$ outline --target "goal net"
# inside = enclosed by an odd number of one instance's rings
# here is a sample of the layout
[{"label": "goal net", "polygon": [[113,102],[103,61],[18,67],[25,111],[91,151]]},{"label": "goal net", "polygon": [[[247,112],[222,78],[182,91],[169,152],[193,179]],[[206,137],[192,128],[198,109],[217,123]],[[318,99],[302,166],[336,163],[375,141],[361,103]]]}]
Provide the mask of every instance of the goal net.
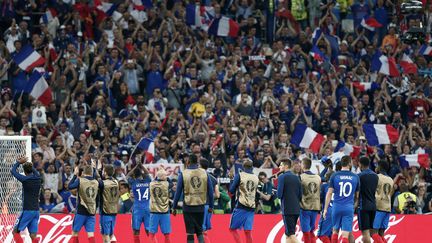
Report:
[{"label": "goal net", "polygon": [[[0,136],[0,208],[1,212],[0,217],[0,242],[8,243],[13,241],[12,234],[13,228],[17,218],[22,209],[22,186],[20,182],[13,177],[10,171],[13,165],[18,158],[22,156],[26,156],[30,162],[32,158],[31,147],[31,136]],[[23,173],[21,166],[19,168],[19,172]]]}]

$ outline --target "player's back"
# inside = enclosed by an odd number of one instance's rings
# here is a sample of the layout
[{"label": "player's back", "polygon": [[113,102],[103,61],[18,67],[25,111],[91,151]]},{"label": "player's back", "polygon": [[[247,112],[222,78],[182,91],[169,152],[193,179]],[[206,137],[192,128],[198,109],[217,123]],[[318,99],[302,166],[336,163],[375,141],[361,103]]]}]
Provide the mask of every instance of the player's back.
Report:
[{"label": "player's back", "polygon": [[369,169],[363,171],[359,174],[360,182],[360,209],[365,210],[375,211],[376,209],[376,202],[375,195],[378,183],[378,175],[371,170]]},{"label": "player's back", "polygon": [[337,205],[337,208],[343,207],[346,208],[353,208],[355,198],[355,194],[359,189],[359,177],[355,174],[349,171],[339,171],[332,175],[329,185],[330,187],[334,188],[334,205]]},{"label": "player's back", "polygon": [[41,178],[39,175],[35,174],[30,174],[32,175],[26,176],[26,179],[22,181],[23,197],[23,210],[36,211],[40,210],[39,209],[39,200],[40,190],[42,183]]},{"label": "player's back", "polygon": [[129,179],[129,182],[132,188],[133,193],[134,197],[134,210],[137,209],[144,209],[148,210],[149,208],[150,197],[149,188],[151,180],[152,179],[148,176],[142,179]]}]

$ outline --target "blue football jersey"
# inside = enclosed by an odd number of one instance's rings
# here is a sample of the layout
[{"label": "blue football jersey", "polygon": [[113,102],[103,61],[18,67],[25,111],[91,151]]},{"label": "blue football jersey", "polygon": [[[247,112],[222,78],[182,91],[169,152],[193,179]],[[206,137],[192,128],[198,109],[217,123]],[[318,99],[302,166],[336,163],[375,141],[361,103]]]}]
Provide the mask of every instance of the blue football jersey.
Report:
[{"label": "blue football jersey", "polygon": [[134,209],[149,209],[150,195],[149,186],[151,181],[151,177],[147,177],[143,179],[129,179],[129,182],[131,186],[134,197]]},{"label": "blue football jersey", "polygon": [[[329,185],[329,183],[325,183],[321,185],[321,186],[320,198],[322,203],[322,207],[324,210],[326,196],[328,191]],[[335,193],[333,193],[328,207],[331,208],[333,206],[334,194]]]},{"label": "blue football jersey", "polygon": [[355,194],[359,189],[360,184],[359,183],[359,176],[349,171],[339,171],[332,175],[331,179],[330,177],[329,187],[334,189],[334,199],[333,203],[341,207],[353,207],[354,204]]}]

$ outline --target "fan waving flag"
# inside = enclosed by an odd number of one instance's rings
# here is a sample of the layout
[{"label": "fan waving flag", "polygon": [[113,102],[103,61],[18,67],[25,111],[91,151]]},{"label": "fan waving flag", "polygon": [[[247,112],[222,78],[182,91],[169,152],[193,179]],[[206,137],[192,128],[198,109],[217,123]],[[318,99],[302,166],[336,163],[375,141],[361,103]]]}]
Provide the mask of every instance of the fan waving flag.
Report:
[{"label": "fan waving flag", "polygon": [[364,124],[363,126],[363,130],[365,134],[366,139],[369,145],[374,146],[382,145],[387,144],[392,144],[396,143],[399,137],[399,134],[397,129],[390,125],[378,124]]},{"label": "fan waving flag", "polygon": [[188,4],[186,7],[186,24],[198,28],[200,28],[205,31],[208,31],[210,24],[214,18],[215,16],[215,12],[213,7],[201,6],[196,5],[192,4]]},{"label": "fan waving flag", "polygon": [[400,156],[399,159],[400,164],[401,168],[415,167],[419,167],[428,168],[429,166],[429,155],[427,154],[410,154],[408,155]]},{"label": "fan waving flag", "polygon": [[353,82],[353,87],[357,88],[359,91],[364,92],[369,90],[373,90],[371,91],[378,89],[380,87],[378,83],[374,82]]},{"label": "fan waving flag", "polygon": [[334,152],[342,152],[346,155],[348,155],[353,158],[358,157],[360,154],[360,147],[358,146],[354,146],[349,144],[342,141],[339,141],[336,147],[335,148]]},{"label": "fan waving flag", "polygon": [[315,45],[317,44],[318,40],[321,36],[322,34],[322,30],[318,27],[317,27],[312,34],[312,44]]},{"label": "fan waving flag", "polygon": [[27,92],[34,98],[38,100],[47,107],[52,101],[52,92],[48,84],[42,74],[37,71],[34,71],[30,77],[28,81]]},{"label": "fan waving flag", "polygon": [[404,73],[413,74],[417,73],[417,67],[416,65],[408,55],[404,53],[400,62],[400,66],[402,67]]},{"label": "fan waving flag", "polygon": [[137,145],[138,148],[145,152],[146,163],[153,162],[155,155],[155,145],[153,140],[149,138],[145,137],[147,138],[142,138],[138,144]]},{"label": "fan waving flag", "polygon": [[324,141],[324,136],[316,132],[310,128],[303,124],[300,124],[295,127],[294,133],[292,137],[291,142],[292,143],[299,147],[311,149],[313,152],[318,153],[321,146]]},{"label": "fan waving flag", "polygon": [[422,55],[428,56],[432,56],[432,46],[424,44],[420,47],[419,52],[419,54]]},{"label": "fan waving flag", "polygon": [[324,55],[324,54],[317,46],[313,46],[310,52],[310,54],[313,58],[315,60],[319,62],[320,63],[324,62],[325,61],[329,59]]},{"label": "fan waving flag", "polygon": [[40,20],[40,23],[48,24],[50,22],[57,16],[57,14],[56,10],[52,8],[48,8],[44,14],[42,16]]},{"label": "fan waving flag", "polygon": [[22,69],[28,72],[30,72],[33,68],[44,65],[45,63],[45,59],[29,45],[27,45],[23,47],[19,53],[15,55],[13,59],[16,64]]},{"label": "fan waving flag", "polygon": [[142,11],[146,9],[151,9],[153,6],[153,2],[150,0],[132,0],[133,7],[137,10]]},{"label": "fan waving flag", "polygon": [[382,27],[382,24],[378,22],[375,18],[369,16],[365,16],[362,20],[360,25],[367,29],[371,31],[375,31],[375,27],[376,28]]},{"label": "fan waving flag", "polygon": [[388,57],[382,54],[381,52],[377,51],[374,56],[371,63],[371,71],[377,71],[380,73],[390,76],[399,76],[399,71],[396,64],[394,57]]},{"label": "fan waving flag", "polygon": [[113,14],[116,10],[118,6],[118,5],[112,3],[102,2],[99,0],[97,1],[95,1],[96,8],[105,13],[106,15],[110,16],[114,15]]},{"label": "fan waving flag", "polygon": [[238,23],[232,19],[224,16],[220,18],[215,18],[210,24],[208,31],[209,35],[228,37],[226,36],[233,37],[237,37],[240,28]]}]

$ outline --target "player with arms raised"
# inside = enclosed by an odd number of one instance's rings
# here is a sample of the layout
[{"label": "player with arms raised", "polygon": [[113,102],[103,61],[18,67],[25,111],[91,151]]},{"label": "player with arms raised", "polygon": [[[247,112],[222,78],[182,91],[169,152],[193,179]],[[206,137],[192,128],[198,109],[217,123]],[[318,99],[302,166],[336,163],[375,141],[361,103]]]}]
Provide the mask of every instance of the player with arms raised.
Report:
[{"label": "player with arms raised", "polygon": [[117,180],[113,178],[114,172],[114,166],[107,164],[109,165],[104,165],[103,175],[103,179],[99,184],[101,192],[100,202],[100,224],[101,232],[103,236],[103,242],[105,243],[116,242],[114,235],[114,229],[116,220],[117,208],[119,197],[119,184]]},{"label": "player with arms raised", "polygon": [[258,184],[259,180],[257,176],[253,172],[253,164],[251,160],[244,160],[243,165],[244,171],[240,172],[236,174],[232,183],[229,189],[230,193],[234,195],[238,192],[238,197],[236,206],[231,216],[230,225],[230,231],[236,243],[241,242],[240,236],[237,230],[243,229],[245,234],[247,243],[252,243],[252,234],[251,232],[253,228],[254,215],[256,206],[256,201]]},{"label": "player with arms raised", "polygon": [[155,180],[150,183],[150,227],[149,225],[150,241],[152,243],[156,243],[155,235],[158,230],[159,225],[161,230],[165,237],[165,243],[170,243],[171,224],[170,219],[169,196],[170,184],[167,180],[167,172],[162,168],[158,170]]},{"label": "player with arms raised", "polygon": [[77,208],[77,212],[74,218],[72,228],[72,236],[71,243],[79,243],[78,236],[79,232],[83,226],[84,226],[88,236],[89,243],[95,243],[94,233],[95,229],[95,216],[97,209],[97,204],[96,200],[99,189],[99,182],[95,178],[95,174],[91,165],[84,164],[81,176],[78,179],[79,173],[79,166],[75,167],[75,174],[71,181],[69,185],[69,190],[73,189],[77,189],[78,198],[77,200],[78,204]]},{"label": "player with arms raised", "polygon": [[[351,157],[347,156],[343,156],[341,160],[341,165],[342,167],[341,171],[334,173],[330,179],[329,186],[326,197],[325,205],[323,213],[323,218],[332,217],[333,229],[333,233],[331,239],[331,243],[338,243],[338,233],[340,229],[342,232],[342,243],[348,243],[349,234],[352,230],[352,226],[354,214],[354,210],[358,203],[360,181],[358,176],[350,171],[351,163]],[[334,198],[332,210],[332,215],[327,215],[327,211],[334,192]]]},{"label": "player with arms raised", "polygon": [[143,167],[141,163],[137,163],[137,164],[127,175],[128,179],[128,183],[131,185],[134,197],[134,204],[132,214],[132,226],[134,237],[134,243],[140,243],[140,229],[142,224],[144,224],[144,228],[147,235],[150,224],[149,222],[150,218],[149,202],[150,200],[149,185],[150,187],[151,178],[147,169]]},{"label": "player with arms raised", "polygon": [[[11,169],[11,173],[16,179],[22,183],[23,199],[23,210],[16,223],[14,227],[13,233],[13,237],[16,243],[22,243],[24,242],[19,233],[27,228],[30,234],[33,243],[39,242],[36,238],[36,234],[38,230],[39,216],[39,196],[41,185],[41,179],[40,175],[34,168],[32,162],[27,162],[27,158],[23,157],[18,159]],[[20,164],[22,165],[25,175],[20,174],[17,170]]]}]

